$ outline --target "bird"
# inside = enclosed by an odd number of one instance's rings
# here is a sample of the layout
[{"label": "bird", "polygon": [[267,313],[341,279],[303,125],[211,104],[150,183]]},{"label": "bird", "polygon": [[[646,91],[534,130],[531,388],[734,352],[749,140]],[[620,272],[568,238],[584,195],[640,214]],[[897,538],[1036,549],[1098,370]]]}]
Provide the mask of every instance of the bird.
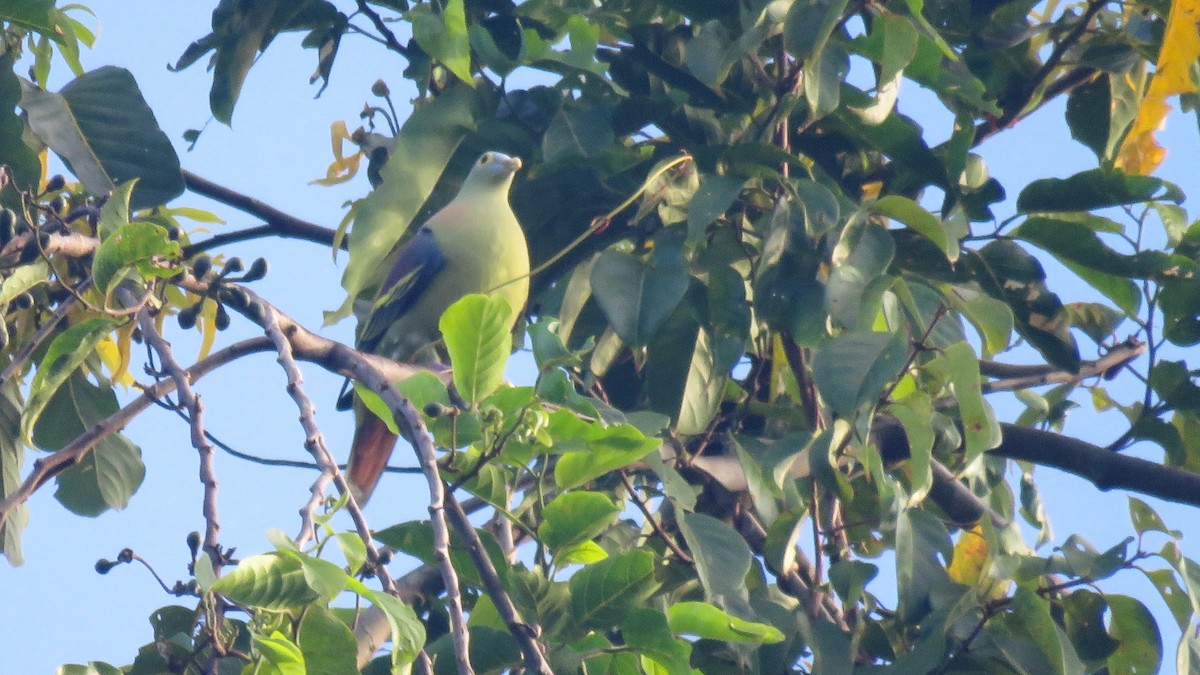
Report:
[{"label": "bird", "polygon": [[[514,176],[522,166],[521,159],[493,151],[483,153],[474,164],[456,196],[430,218],[400,247],[393,265],[377,293],[368,314],[360,321],[356,339],[356,349],[401,361],[425,361],[440,338],[438,325],[441,315],[454,302],[468,294],[487,294],[505,299],[511,309],[510,330],[527,302],[530,270],[527,241],[507,198]],[[397,438],[379,418],[356,403],[357,424],[346,471],[350,487],[360,505],[365,503],[375,488],[392,453]]]}]

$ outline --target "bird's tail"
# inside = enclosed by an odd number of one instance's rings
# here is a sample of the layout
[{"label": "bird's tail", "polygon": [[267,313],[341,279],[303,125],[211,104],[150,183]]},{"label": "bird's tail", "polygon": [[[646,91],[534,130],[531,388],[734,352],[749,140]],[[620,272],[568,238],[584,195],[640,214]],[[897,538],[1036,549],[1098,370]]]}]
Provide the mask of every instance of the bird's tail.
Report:
[{"label": "bird's tail", "polygon": [[389,460],[398,436],[392,433],[384,422],[372,413],[365,411],[358,423],[353,440],[346,475],[352,491],[360,506],[366,503],[377,484]]}]

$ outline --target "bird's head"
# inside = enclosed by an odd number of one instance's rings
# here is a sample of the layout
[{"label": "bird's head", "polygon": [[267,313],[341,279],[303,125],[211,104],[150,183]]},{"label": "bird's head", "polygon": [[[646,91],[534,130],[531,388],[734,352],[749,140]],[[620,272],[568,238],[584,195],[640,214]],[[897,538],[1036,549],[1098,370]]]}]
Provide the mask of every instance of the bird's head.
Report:
[{"label": "bird's head", "polygon": [[463,187],[472,186],[480,188],[501,188],[506,192],[514,175],[522,166],[521,160],[495,151],[489,151],[480,156],[475,163],[467,177]]}]

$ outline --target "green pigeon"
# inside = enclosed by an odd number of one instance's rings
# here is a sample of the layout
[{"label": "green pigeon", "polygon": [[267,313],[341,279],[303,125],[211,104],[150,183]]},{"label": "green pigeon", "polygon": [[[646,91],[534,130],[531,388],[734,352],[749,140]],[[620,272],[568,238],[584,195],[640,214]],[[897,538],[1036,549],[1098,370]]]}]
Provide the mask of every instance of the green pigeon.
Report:
[{"label": "green pigeon", "polygon": [[[504,299],[512,309],[510,322],[514,322],[527,302],[530,269],[526,238],[507,199],[514,175],[522,166],[521,160],[495,151],[484,153],[474,165],[455,198],[426,221],[399,250],[395,262],[379,290],[368,315],[359,323],[356,348],[402,362],[415,360],[440,339],[439,320],[444,311],[457,300],[468,294],[487,294]],[[373,491],[391,455],[397,438],[378,417],[356,404],[357,427],[352,444],[347,475],[358,502],[365,503]]]}]

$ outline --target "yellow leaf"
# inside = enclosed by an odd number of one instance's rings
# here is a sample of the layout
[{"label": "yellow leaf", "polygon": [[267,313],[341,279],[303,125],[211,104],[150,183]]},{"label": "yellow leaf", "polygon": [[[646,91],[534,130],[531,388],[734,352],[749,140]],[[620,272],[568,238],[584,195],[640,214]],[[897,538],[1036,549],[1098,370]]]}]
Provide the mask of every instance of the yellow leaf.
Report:
[{"label": "yellow leaf", "polygon": [[1130,173],[1146,175],[1154,172],[1166,155],[1166,149],[1157,144],[1154,135],[1162,127],[1171,108],[1167,103],[1167,97],[1197,91],[1190,74],[1191,67],[1200,57],[1200,31],[1196,28],[1200,20],[1200,0],[1175,0],[1172,4],[1155,72],[1129,132],[1122,144],[1115,165]]},{"label": "yellow leaf", "polygon": [[97,346],[97,352],[105,366],[110,370],[112,383],[128,387],[134,383],[134,379],[128,369],[130,361],[130,347],[133,324],[131,322],[128,326],[115,332],[118,339],[114,340],[113,335],[105,336]]},{"label": "yellow leaf", "polygon": [[202,360],[208,356],[215,341],[216,327],[216,316],[217,306],[216,302],[211,299],[205,299],[202,308],[197,317],[196,326],[202,335],[202,342],[198,357],[198,360]]},{"label": "yellow leaf", "polygon": [[339,120],[331,124],[331,144],[334,161],[329,165],[325,178],[313,180],[310,184],[329,186],[348,181],[356,175],[363,152],[361,148],[348,158],[343,155],[344,142],[349,141],[353,144],[353,139],[346,126],[345,121]]},{"label": "yellow leaf", "polygon": [[980,526],[976,525],[972,529],[963,531],[954,547],[952,563],[946,568],[950,577],[955,582],[967,585],[977,584],[988,556],[989,549]]}]

